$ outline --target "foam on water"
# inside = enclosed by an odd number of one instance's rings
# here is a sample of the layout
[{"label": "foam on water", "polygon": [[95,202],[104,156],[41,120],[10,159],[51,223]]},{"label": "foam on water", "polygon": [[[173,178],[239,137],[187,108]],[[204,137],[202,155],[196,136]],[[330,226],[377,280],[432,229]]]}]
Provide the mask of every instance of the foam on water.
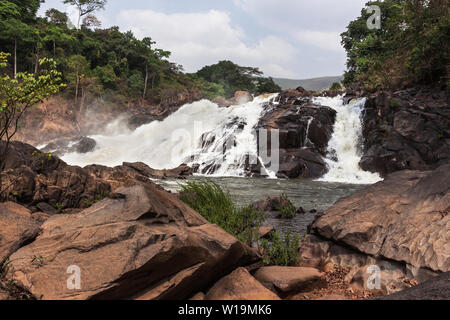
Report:
[{"label": "foam on water", "polygon": [[321,105],[330,107],[337,112],[336,121],[334,127],[334,131],[328,146],[329,156],[325,159],[330,171],[318,181],[347,183],[362,184],[372,184],[382,180],[379,174],[363,171],[360,166],[361,156],[360,151],[361,147],[360,143],[362,135],[362,127],[361,114],[364,108],[366,100],[365,98],[359,99],[354,104],[344,105],[343,98],[339,96],[334,98],[324,97],[319,97],[314,99],[315,103]]}]

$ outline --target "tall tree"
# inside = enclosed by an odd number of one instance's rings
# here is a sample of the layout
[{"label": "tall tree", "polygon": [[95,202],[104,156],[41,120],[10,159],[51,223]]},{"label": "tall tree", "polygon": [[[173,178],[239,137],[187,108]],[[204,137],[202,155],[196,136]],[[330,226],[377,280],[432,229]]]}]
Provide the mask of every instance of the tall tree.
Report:
[{"label": "tall tree", "polygon": [[[2,148],[0,154],[0,172],[4,169],[5,162],[7,155],[10,142],[16,133],[18,129],[20,121],[24,113],[32,106],[58,92],[64,85],[61,84],[61,74],[56,69],[56,65],[54,61],[50,59],[41,59],[40,62],[42,69],[41,74],[18,73],[16,79],[12,79],[6,74],[0,74],[0,141],[3,141]],[[8,54],[0,52],[0,69],[6,68]]]},{"label": "tall tree", "polygon": [[63,26],[67,26],[69,19],[67,13],[64,13],[56,9],[52,8],[53,9],[47,10],[45,14],[48,19],[50,23],[63,27]]},{"label": "tall tree", "polygon": [[71,71],[71,75],[70,73],[69,78],[73,83],[74,81],[75,89],[75,103],[77,103],[79,94],[80,83],[82,78],[85,77],[86,74],[89,70],[89,63],[84,56],[78,55],[72,55],[68,60],[68,66]]},{"label": "tall tree", "polygon": [[67,4],[71,5],[76,6],[79,12],[78,22],[77,27],[79,30],[80,26],[81,18],[84,16],[94,12],[101,9],[104,9],[107,2],[107,0],[64,0],[64,3]]}]

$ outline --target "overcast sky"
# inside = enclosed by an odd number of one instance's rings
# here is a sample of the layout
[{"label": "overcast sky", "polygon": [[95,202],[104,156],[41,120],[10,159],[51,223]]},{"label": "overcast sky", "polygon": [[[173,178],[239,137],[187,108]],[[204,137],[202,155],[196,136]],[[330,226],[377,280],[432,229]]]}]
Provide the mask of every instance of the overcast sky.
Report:
[{"label": "overcast sky", "polygon": [[[213,64],[221,60],[230,60],[241,65],[258,67],[268,76],[297,79],[341,75],[345,69],[346,55],[340,44],[340,33],[344,31],[349,22],[359,16],[367,0],[175,0],[109,0],[106,9],[96,14],[105,27],[117,25],[123,31],[132,30],[139,39],[148,36],[157,41],[157,47],[173,52],[170,60],[184,66],[186,72],[194,72],[203,66]],[[63,5],[61,0],[48,0],[42,5],[40,13],[42,16],[48,8],[54,8],[68,12],[72,20],[76,21],[77,13],[75,9]]]}]

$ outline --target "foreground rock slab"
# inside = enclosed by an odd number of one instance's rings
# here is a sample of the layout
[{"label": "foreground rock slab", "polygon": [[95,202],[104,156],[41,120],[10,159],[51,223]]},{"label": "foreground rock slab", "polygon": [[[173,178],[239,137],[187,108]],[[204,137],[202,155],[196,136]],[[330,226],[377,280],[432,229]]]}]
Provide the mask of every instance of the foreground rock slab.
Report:
[{"label": "foreground rock slab", "polygon": [[207,222],[197,213],[158,186],[150,184],[118,189],[112,198],[106,199],[78,214],[53,216],[42,225],[40,234],[34,242],[22,248],[10,257],[10,263],[6,278],[13,281],[38,299],[185,299],[213,284],[222,277],[238,267],[253,263],[259,259],[256,253],[220,228]]},{"label": "foreground rock slab", "polygon": [[312,282],[321,278],[322,274],[320,271],[314,268],[302,267],[290,267],[272,266],[270,267],[264,267],[259,269],[255,274],[255,278],[267,287],[273,290],[277,290],[286,293],[293,292]]},{"label": "foreground rock slab", "polygon": [[450,271],[437,277],[431,279],[419,285],[402,291],[379,299],[381,300],[450,300]]},{"label": "foreground rock slab", "polygon": [[0,203],[0,268],[6,259],[23,245],[33,240],[37,236],[39,229],[39,224],[33,219],[29,210],[17,204],[10,202]]},{"label": "foreground rock slab", "polygon": [[317,216],[310,228],[310,235],[303,245],[300,251],[303,265],[313,266],[330,260],[335,264],[353,268],[353,278],[348,280],[364,286],[367,275],[367,267],[373,265],[378,266],[381,270],[383,290],[388,293],[399,288],[398,283],[408,278],[422,282],[440,273],[450,271],[450,164],[446,164],[431,172],[409,171],[396,172],[388,177],[385,181],[369,187],[339,201],[325,213]]},{"label": "foreground rock slab", "polygon": [[209,291],[206,296],[206,300],[280,300],[280,298],[274,293],[266,288],[252,276],[250,274],[245,268],[239,268],[229,275],[225,277],[215,284]]}]

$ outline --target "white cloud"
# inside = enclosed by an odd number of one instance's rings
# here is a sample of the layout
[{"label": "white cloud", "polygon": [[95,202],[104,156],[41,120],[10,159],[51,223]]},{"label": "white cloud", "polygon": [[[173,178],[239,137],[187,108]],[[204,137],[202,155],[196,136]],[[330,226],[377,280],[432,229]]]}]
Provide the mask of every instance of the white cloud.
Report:
[{"label": "white cloud", "polygon": [[340,33],[336,32],[329,32],[306,30],[300,30],[296,32],[292,32],[292,36],[299,41],[309,45],[315,46],[322,49],[341,52],[343,48],[340,43],[341,39],[340,37]]},{"label": "white cloud", "polygon": [[294,47],[283,39],[272,36],[266,36],[250,47],[246,42],[245,33],[239,28],[232,25],[229,14],[225,12],[214,10],[196,13],[175,13],[169,14],[147,10],[122,10],[118,16],[118,22],[122,29],[132,30],[138,38],[149,36],[157,42],[157,46],[172,51],[172,60],[183,65],[188,72],[194,72],[206,65],[215,63],[220,60],[231,60],[238,64],[258,67],[267,74],[280,77],[292,77],[296,73],[287,68],[295,59],[296,53]]}]

